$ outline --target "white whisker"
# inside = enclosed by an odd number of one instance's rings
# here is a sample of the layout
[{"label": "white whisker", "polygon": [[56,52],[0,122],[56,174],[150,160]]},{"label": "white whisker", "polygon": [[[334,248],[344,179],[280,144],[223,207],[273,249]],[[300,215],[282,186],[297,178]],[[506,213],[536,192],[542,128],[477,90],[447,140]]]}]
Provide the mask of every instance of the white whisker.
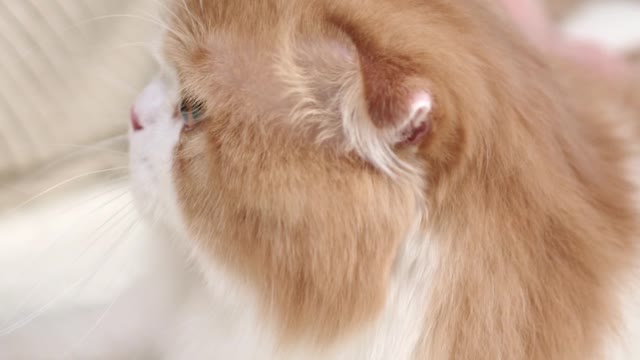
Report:
[{"label": "white whisker", "polygon": [[[39,290],[46,281],[46,278],[42,278],[37,282],[25,296],[23,300],[17,305],[15,312],[19,313],[29,302],[37,291]],[[117,214],[126,214],[118,220],[122,221],[131,213],[130,211],[126,212],[125,210],[130,207],[131,203],[127,203],[121,207],[98,228],[102,228],[107,223],[112,221]],[[81,255],[84,255],[96,242],[102,238],[106,231],[102,231],[99,237],[95,238],[94,236],[99,229],[95,229],[89,237],[90,241],[88,246],[87,246],[81,251]],[[75,265],[82,256],[77,256],[71,264],[71,265]]]},{"label": "white whisker", "polygon": [[167,12],[173,20],[182,21],[180,16],[179,16],[173,11],[171,9],[164,1],[157,0],[153,0],[155,4],[162,8],[160,9],[163,10]]},{"label": "white whisker", "polygon": [[75,204],[61,211],[61,214],[71,210],[81,205],[81,203],[85,203],[96,199],[109,193],[119,190],[124,190],[117,195],[116,195],[88,210],[88,212],[83,216],[77,219],[63,229],[59,235],[49,242],[44,249],[41,250],[34,254],[29,260],[25,261],[24,267],[16,272],[21,275],[25,273],[34,263],[39,263],[43,256],[47,254],[64,236],[68,231],[80,223],[86,221],[87,217],[93,214],[97,211],[111,204],[125,196],[129,193],[128,189],[123,189],[120,187],[116,187],[101,193],[98,195]]},{"label": "white whisker", "polygon": [[[79,156],[86,155],[86,152],[80,151],[75,151],[64,155],[57,159],[56,159],[49,163],[44,165],[32,173],[32,176],[38,176],[56,166],[66,161],[71,160]],[[106,143],[106,144],[123,139],[128,135],[126,134],[114,136],[97,142],[95,145],[73,145],[78,147],[81,146],[90,146],[99,149],[100,144]],[[110,151],[118,151],[116,150],[107,150],[105,147],[105,152]],[[128,152],[121,152],[125,154]]]},{"label": "white whisker", "polygon": [[[62,209],[58,214],[61,215],[75,209],[81,205],[87,203],[89,203],[105,195],[113,192],[119,190],[123,191],[114,198],[93,208],[93,210],[97,210],[108,205],[112,202],[130,193],[129,189],[127,185],[119,184],[114,184],[114,186],[109,189],[81,200],[69,206]],[[128,175],[112,179],[114,183],[116,183],[128,179]],[[89,215],[93,212],[91,210],[85,214]]]},{"label": "white whisker", "polygon": [[128,153],[125,151],[116,150],[94,145],[86,145],[66,143],[57,143],[52,145],[55,146],[65,147],[96,151],[101,151],[101,152],[113,154],[122,156],[126,156]]},{"label": "white whisker", "polygon": [[[107,251],[109,253],[115,250],[115,246],[121,242],[123,237],[129,232],[136,226],[140,223],[140,219],[138,217],[134,217],[132,221],[125,227],[123,229],[115,238],[114,245],[113,243]],[[99,266],[98,270],[93,273],[94,276],[103,268],[107,261],[103,261]],[[92,280],[93,276],[91,278],[85,279],[82,286],[86,286],[86,284]],[[133,212],[129,210],[128,215],[129,215]]]},{"label": "white whisker", "polygon": [[[119,294],[109,303],[107,307],[104,311],[96,321],[94,325],[87,331],[85,335],[80,338],[74,345],[71,345],[69,350],[65,354],[62,358],[67,358],[86,341],[101,324],[120,298],[121,298],[122,294]],[[124,273],[124,271],[121,271],[120,274]]]},{"label": "white whisker", "polygon": [[138,41],[136,42],[127,42],[121,43],[117,45],[106,47],[100,48],[103,50],[109,51],[114,50],[128,48],[142,48],[146,51],[148,52],[152,50],[152,47],[149,42],[146,42]]},{"label": "white whisker", "polygon": [[[121,238],[113,242],[103,257],[97,269],[75,282],[49,301],[22,319],[17,321],[10,325],[0,330],[0,337],[8,336],[27,325],[41,316],[45,313],[61,299],[75,289],[91,280],[103,267],[107,262],[112,254],[117,249],[117,245],[121,244]],[[137,219],[134,219],[122,235],[133,228],[133,226],[137,224]]]},{"label": "white whisker", "polygon": [[183,8],[187,14],[188,17],[191,23],[192,28],[192,32],[193,31],[199,30],[199,27],[197,19],[186,4],[185,0],[181,0],[181,3]]},{"label": "white whisker", "polygon": [[[102,313],[97,319],[93,326],[77,341],[72,346],[71,344],[69,350],[61,358],[71,358],[70,355],[84,343],[102,323],[118,301],[122,298],[123,292],[121,292],[110,301],[105,309]],[[126,267],[122,267],[112,279],[109,285],[113,285],[116,279],[120,277],[126,273]]]},{"label": "white whisker", "polygon": [[20,209],[36,200],[45,195],[63,186],[77,180],[91,176],[105,173],[116,172],[120,170],[126,170],[129,168],[125,166],[123,167],[117,167],[108,169],[104,169],[83,174],[75,176],[71,178],[57,184],[45,190],[33,197],[27,200],[15,207],[9,210],[9,214]]},{"label": "white whisker", "polygon": [[[118,211],[113,214],[107,219],[90,234],[91,241],[89,243],[77,256],[72,263],[74,264],[78,262],[96,243],[99,240],[108,232],[109,228],[106,226],[115,221],[115,224],[119,224],[123,220],[128,217],[131,213],[130,208],[131,204],[130,202],[122,206]],[[125,209],[129,209],[129,211],[124,211]]]}]

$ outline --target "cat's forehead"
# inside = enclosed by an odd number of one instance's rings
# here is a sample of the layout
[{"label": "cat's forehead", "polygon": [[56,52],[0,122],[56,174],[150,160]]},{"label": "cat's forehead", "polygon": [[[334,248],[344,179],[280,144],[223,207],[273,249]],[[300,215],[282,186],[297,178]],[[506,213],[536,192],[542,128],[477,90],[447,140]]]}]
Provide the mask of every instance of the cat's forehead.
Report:
[{"label": "cat's forehead", "polygon": [[281,27],[285,27],[295,21],[300,12],[298,7],[299,2],[293,2],[278,0],[252,1],[240,0],[207,1],[203,0],[171,0],[164,12],[164,20],[168,24],[167,35],[187,44],[193,41],[201,43],[216,39],[222,42],[226,40],[234,42],[244,41],[256,46],[267,46]]},{"label": "cat's forehead", "polygon": [[[165,62],[175,69],[182,88],[210,100],[231,95],[267,104],[277,101],[272,95],[276,93],[276,82],[273,77],[273,61],[277,56],[279,32],[275,13],[270,20],[268,14],[274,12],[273,6],[280,1],[266,1],[255,4],[244,1],[202,1],[179,0],[171,2],[164,16],[167,24],[161,44],[161,52]],[[257,16],[256,10],[269,4],[273,11],[262,11],[264,16]]]},{"label": "cat's forehead", "polygon": [[175,70],[182,90],[214,104],[243,104],[245,110],[269,114],[279,117],[286,116],[300,99],[292,99],[291,93],[298,93],[302,84],[313,89],[305,92],[304,96],[323,97],[327,94],[317,94],[314,89],[330,90],[335,82],[335,74],[355,66],[355,59],[349,47],[330,37],[318,16],[308,17],[306,12],[280,1],[267,1],[255,3],[246,1],[231,2],[177,1],[167,16],[168,27],[163,38],[161,51],[167,63]]},{"label": "cat's forehead", "polygon": [[268,76],[269,72],[271,53],[265,49],[261,49],[253,45],[249,41],[225,32],[212,30],[208,32],[206,36],[200,37],[185,35],[185,40],[180,40],[170,34],[166,37],[164,45],[164,55],[169,63],[176,69],[182,87],[207,97],[216,97],[215,89],[236,89],[246,95],[255,97],[261,94],[266,94],[271,82]]}]

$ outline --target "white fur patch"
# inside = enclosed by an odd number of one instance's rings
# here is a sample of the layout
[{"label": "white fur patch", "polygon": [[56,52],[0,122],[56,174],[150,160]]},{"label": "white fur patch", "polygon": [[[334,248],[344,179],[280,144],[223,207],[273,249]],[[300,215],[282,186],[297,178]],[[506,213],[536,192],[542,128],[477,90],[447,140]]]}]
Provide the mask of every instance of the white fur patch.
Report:
[{"label": "white fur patch", "polygon": [[157,78],[148,85],[139,97],[134,107],[143,129],[139,131],[130,130],[130,163],[133,195],[140,212],[152,223],[159,222],[165,222],[178,229],[182,223],[173,182],[172,173],[174,150],[179,138],[183,125],[181,120],[172,117],[178,100],[175,91],[170,88],[170,82],[166,79]]}]

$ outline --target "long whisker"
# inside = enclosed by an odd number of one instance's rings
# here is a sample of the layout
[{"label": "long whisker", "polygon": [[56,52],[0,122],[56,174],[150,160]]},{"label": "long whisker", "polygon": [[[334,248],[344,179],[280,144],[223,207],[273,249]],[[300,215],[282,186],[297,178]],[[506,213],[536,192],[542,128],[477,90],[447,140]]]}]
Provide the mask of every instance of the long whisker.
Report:
[{"label": "long whisker", "polygon": [[[118,241],[114,241],[105,254],[98,268],[69,286],[56,296],[45,304],[22,319],[15,322],[11,325],[0,330],[0,337],[4,337],[9,335],[22,328],[41,316],[53,306],[61,299],[79,286],[91,280],[103,267],[107,262],[112,254],[121,243],[118,238]],[[132,229],[134,225],[137,225],[138,220],[134,219],[123,234]]]},{"label": "long whisker", "polygon": [[[128,189],[124,189],[121,187],[117,187],[100,193],[100,194],[89,199],[86,199],[82,202],[88,202],[95,199],[115,191],[122,190],[119,194],[111,197],[107,200],[102,202],[98,205],[88,210],[88,212],[83,216],[75,220],[61,231],[62,232],[47,244],[45,248],[39,251],[35,254],[27,261],[25,261],[25,267],[16,272],[20,274],[24,274],[27,268],[32,266],[32,264],[40,262],[43,256],[51,250],[68,231],[80,223],[87,220],[86,218],[101,209],[115,202],[125,196],[129,193]],[[71,206],[67,209],[60,212],[63,213],[69,211],[81,204],[75,204],[74,206]]]},{"label": "long whisker", "polygon": [[[67,352],[62,358],[70,358],[70,355],[84,343],[102,323],[118,301],[122,298],[124,292],[121,292],[110,301],[105,309],[102,313],[97,319],[93,326],[73,345],[72,344]],[[117,274],[118,275],[114,275],[110,284],[111,286],[115,281],[114,279],[120,278],[122,274],[126,273],[126,267],[121,267]]]},{"label": "long whisker", "polygon": [[57,184],[49,188],[34,196],[15,207],[8,212],[12,213],[20,209],[36,200],[49,193],[65,185],[77,180],[91,176],[105,173],[116,172],[120,170],[126,170],[129,168],[125,166],[123,167],[117,167],[108,169],[104,169],[83,174],[73,177]]},{"label": "long whisker", "polygon": [[[86,154],[86,152],[80,151],[75,151],[64,155],[57,159],[56,159],[49,163],[44,165],[40,168],[35,171],[34,176],[37,176],[63,162]],[[100,141],[95,144],[97,145],[87,145],[99,149],[100,144],[107,144],[126,138],[127,134],[117,135]],[[111,151],[117,151],[115,150],[108,150]],[[73,146],[78,146],[77,144]]]},{"label": "long whisker", "polygon": [[[128,179],[129,177],[128,175],[112,179],[114,180],[112,181],[119,184],[115,184],[110,190],[106,190],[95,195],[89,197],[85,199],[79,201],[73,204],[68,207],[63,208],[58,214],[62,215],[70,211],[75,209],[84,203],[88,203],[109,193],[119,190],[121,190],[121,193],[111,200],[109,202],[101,204],[91,209],[97,210],[108,205],[113,201],[121,197],[129,194],[130,192],[127,185],[123,184],[117,183],[122,181]],[[91,211],[85,214],[89,215],[92,213]]]},{"label": "long whisker", "polygon": [[[80,338],[75,344],[70,346],[70,348],[62,357],[63,359],[70,358],[70,355],[84,343],[102,323],[115,305],[122,297],[122,292],[112,299],[109,303],[107,307],[99,317],[96,321],[94,325],[87,331],[85,335]],[[123,274],[125,270],[121,270],[118,274]]]},{"label": "long whisker", "polygon": [[[128,217],[131,213],[131,211],[123,211],[128,208],[129,208],[131,204],[127,202],[120,210],[113,214],[94,230],[90,236],[93,240],[86,246],[83,249],[76,257],[72,263],[74,264],[78,262],[96,243],[99,240],[106,234],[108,230],[107,225],[113,222],[117,224],[124,219]],[[98,238],[94,238],[95,235]]]},{"label": "long whisker", "polygon": [[187,5],[185,1],[186,0],[181,0],[182,8],[183,8],[187,14],[192,26],[192,31],[200,31],[198,24],[198,22],[196,18]]},{"label": "long whisker", "polygon": [[[76,349],[82,345],[101,324],[104,320],[111,310],[120,299],[123,293],[120,293],[112,299],[104,311],[95,323],[79,341],[77,341],[75,345],[71,346],[70,350],[66,353],[68,354],[72,353]],[[136,221],[127,228],[121,235],[123,236],[125,232],[131,230],[138,222]],[[118,274],[122,274],[125,272],[122,267]],[[115,279],[120,276],[114,276]],[[66,354],[63,358],[67,358]]]},{"label": "long whisker", "polygon": [[[16,308],[15,312],[18,313],[27,305],[33,296],[42,286],[46,282],[46,278],[42,278],[35,284]],[[120,215],[124,213],[126,215],[120,217],[119,220],[120,221],[124,220],[131,212],[124,211],[130,206],[130,203],[127,203],[120,208],[102,224],[99,228],[102,228],[107,223],[112,221],[116,215]],[[93,238],[86,247],[82,250],[81,254],[85,254],[97,241],[101,239],[106,232],[101,232],[99,238]],[[81,256],[79,256],[70,264],[75,265]],[[98,229],[97,229],[89,236],[93,237]]]},{"label": "long whisker", "polygon": [[[176,35],[177,39],[183,43],[183,44],[187,42],[189,34],[179,33],[164,21],[155,17],[149,13],[143,12],[143,14],[165,25],[165,29],[175,35]],[[162,6],[170,15],[174,20],[183,25],[185,25],[185,23],[181,16],[179,16],[174,12],[167,6]]]},{"label": "long whisker", "polygon": [[[140,223],[140,218],[138,217],[134,217],[132,221],[125,227],[123,229],[115,238],[117,239],[116,242],[120,242],[124,236]],[[132,213],[136,211],[133,209],[129,209],[127,216],[132,214]],[[89,278],[84,280],[84,286],[93,278]],[[100,269],[93,274],[95,275],[103,266],[104,268],[105,263],[104,262],[100,265]]]},{"label": "long whisker", "polygon": [[[53,167],[53,166],[79,155],[83,155],[84,153],[80,151],[74,151],[59,158],[53,161],[53,163],[47,164],[45,165],[36,172],[36,174],[39,174]],[[123,134],[112,136],[99,141],[92,145],[82,145],[85,146],[90,146],[99,149],[103,144],[106,145],[110,144],[114,142],[126,139],[127,133]],[[55,146],[57,144],[51,144]],[[78,144],[74,146],[79,146]]]},{"label": "long whisker", "polygon": [[116,45],[108,47],[97,47],[94,49],[99,50],[105,50],[109,51],[114,50],[128,48],[142,48],[147,51],[147,52],[151,50],[151,46],[149,42],[139,41],[135,41],[137,42],[126,42],[120,43]]},{"label": "long whisker", "polygon": [[181,18],[175,12],[171,10],[170,6],[169,6],[162,1],[158,0],[153,0],[154,4],[159,6],[160,8],[161,6],[161,10],[165,11],[170,15],[171,19],[179,21],[181,21]]},{"label": "long whisker", "polygon": [[77,21],[70,25],[67,30],[100,21],[104,20],[117,19],[131,19],[140,20],[144,22],[152,24],[164,29],[166,25],[155,18],[151,17],[146,17],[141,15],[133,14],[110,14],[106,15],[100,15],[91,17]]},{"label": "long whisker", "polygon": [[125,151],[110,149],[103,147],[95,145],[86,145],[67,143],[57,143],[52,145],[57,146],[65,147],[81,149],[95,151],[101,151],[105,153],[107,153],[119,155],[125,155],[129,154]]}]

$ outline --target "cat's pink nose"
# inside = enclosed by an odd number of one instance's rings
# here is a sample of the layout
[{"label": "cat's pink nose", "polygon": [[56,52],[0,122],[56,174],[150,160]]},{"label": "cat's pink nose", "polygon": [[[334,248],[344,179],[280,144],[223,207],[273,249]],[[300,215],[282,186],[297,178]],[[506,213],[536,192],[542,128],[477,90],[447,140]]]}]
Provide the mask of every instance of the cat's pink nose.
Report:
[{"label": "cat's pink nose", "polygon": [[130,112],[131,124],[132,128],[134,131],[138,131],[143,130],[143,127],[140,122],[137,114],[134,107],[132,107]]}]

